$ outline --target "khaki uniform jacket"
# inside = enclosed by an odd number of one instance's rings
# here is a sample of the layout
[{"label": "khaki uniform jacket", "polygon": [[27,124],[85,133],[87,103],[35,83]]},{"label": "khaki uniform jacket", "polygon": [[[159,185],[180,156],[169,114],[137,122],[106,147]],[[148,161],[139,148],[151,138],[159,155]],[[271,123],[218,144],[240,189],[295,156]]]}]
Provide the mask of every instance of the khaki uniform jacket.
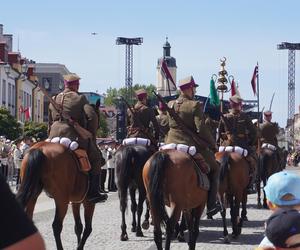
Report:
[{"label": "khaki uniform jacket", "polygon": [[239,146],[248,149],[256,144],[257,134],[257,129],[252,122],[249,116],[243,112],[239,112],[235,113],[231,109],[230,113],[224,115],[227,119],[228,124],[226,125],[223,119],[221,119],[219,128],[220,138],[220,145],[227,146]]},{"label": "khaki uniform jacket", "polygon": [[165,112],[161,112],[160,114],[156,116],[157,121],[159,125],[160,133],[160,142],[164,142],[168,133],[169,129],[169,120],[166,110]]},{"label": "khaki uniform jacket", "polygon": [[270,122],[266,121],[265,121],[260,125],[260,129],[261,143],[268,143],[273,145],[277,147],[278,145],[277,136],[279,132],[279,127],[277,123]]},{"label": "khaki uniform jacket", "polygon": [[142,103],[142,102],[138,101],[134,107],[136,119],[134,117],[130,110],[127,110],[127,137],[132,138],[132,137],[136,137],[147,138],[147,135],[143,133],[141,128],[139,126],[139,121],[142,123],[144,128],[148,130],[149,134],[150,133],[152,132],[149,130],[150,123],[152,123],[152,125],[154,132],[154,136],[158,141],[159,137],[159,126],[156,119],[153,109]]},{"label": "khaki uniform jacket", "polygon": [[[188,96],[181,94],[177,99],[168,103],[169,107],[174,109],[178,114],[188,128],[198,134],[200,138],[201,138],[208,142],[211,148],[215,148],[215,141],[208,128],[205,124],[202,107],[198,101],[191,100]],[[173,143],[180,144],[178,143],[185,144],[191,146],[196,146],[197,152],[200,152],[205,149],[199,145],[196,145],[193,139],[184,132],[176,122],[175,120],[168,115],[169,119],[169,125],[170,129],[167,136],[166,143]]]}]

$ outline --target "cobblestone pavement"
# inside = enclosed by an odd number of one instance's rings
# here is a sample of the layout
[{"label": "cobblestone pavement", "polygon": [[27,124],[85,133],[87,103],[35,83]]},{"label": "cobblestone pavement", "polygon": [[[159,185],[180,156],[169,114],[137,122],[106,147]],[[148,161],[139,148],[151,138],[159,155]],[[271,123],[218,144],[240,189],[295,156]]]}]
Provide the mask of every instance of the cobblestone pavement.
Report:
[{"label": "cobblestone pavement", "polygon": [[[93,223],[93,231],[86,244],[86,249],[102,249],[106,250],[110,249],[117,250],[133,249],[137,250],[144,249],[152,250],[156,249],[153,239],[153,231],[152,227],[148,230],[143,232],[145,237],[141,238],[136,237],[135,234],[130,231],[131,227],[131,214],[128,210],[127,217],[127,226],[129,237],[128,242],[120,242],[120,229],[121,215],[119,211],[119,203],[117,193],[110,193],[108,201],[105,203],[96,205]],[[249,221],[244,223],[241,236],[237,239],[231,240],[231,244],[223,244],[222,237],[222,222],[219,215],[215,217],[214,221],[203,218],[200,223],[200,231],[197,243],[197,249],[253,249],[263,239],[264,222],[271,213],[269,210],[256,208],[256,195],[250,195],[248,198],[248,215]],[[44,238],[48,249],[56,249],[55,242],[52,231],[52,223],[54,216],[54,203],[44,195],[38,200],[37,211],[34,215],[34,220],[37,226]],[[73,229],[74,225],[73,218],[70,207],[64,221],[64,225],[62,235],[63,244],[65,249],[76,249],[76,237]],[[174,240],[171,244],[171,249],[188,249],[187,243],[180,243]],[[230,234],[231,232],[230,221],[228,219],[228,228]],[[47,204],[48,210],[43,207],[43,203]],[[229,215],[229,209],[226,214]]]}]

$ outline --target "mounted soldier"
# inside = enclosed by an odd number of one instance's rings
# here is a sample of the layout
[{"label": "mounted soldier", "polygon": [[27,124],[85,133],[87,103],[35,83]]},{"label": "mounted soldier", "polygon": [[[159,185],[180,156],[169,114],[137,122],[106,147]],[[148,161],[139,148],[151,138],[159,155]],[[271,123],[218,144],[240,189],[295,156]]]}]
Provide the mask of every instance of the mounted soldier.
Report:
[{"label": "mounted soldier", "polygon": [[127,137],[132,138],[136,137],[148,139],[152,142],[152,132],[149,130],[150,124],[152,125],[154,134],[154,138],[158,143],[159,135],[159,126],[156,119],[155,114],[153,109],[147,106],[147,92],[143,89],[138,89],[135,93],[138,100],[133,109],[132,110],[128,109],[127,112]]},{"label": "mounted soldier", "polygon": [[96,144],[95,138],[95,133],[98,126],[98,118],[94,110],[88,102],[85,96],[78,93],[80,78],[75,74],[64,75],[65,90],[52,98],[61,107],[61,111],[70,116],[73,122],[86,129],[94,135],[90,138],[84,138],[78,134],[73,123],[68,120],[51,104],[49,106],[49,121],[48,126],[49,138],[60,137],[65,137],[78,142],[80,148],[85,149],[91,165],[91,169],[89,172],[89,179],[90,183],[87,195],[88,200],[94,203],[105,201],[108,195],[99,193],[100,171],[105,162]]},{"label": "mounted soldier", "polygon": [[192,76],[191,76],[179,81],[180,94],[177,99],[169,102],[168,106],[175,111],[184,123],[186,127],[205,142],[205,144],[196,144],[192,137],[183,130],[182,125],[177,123],[169,113],[169,125],[170,129],[167,136],[166,143],[184,144],[190,146],[195,146],[197,152],[193,157],[198,166],[207,174],[210,181],[210,187],[208,195],[207,208],[207,215],[212,216],[221,210],[216,201],[219,179],[219,166],[215,160],[214,155],[212,151],[216,149],[216,142],[205,124],[202,107],[200,103],[194,100],[197,85]]},{"label": "mounted soldier", "polygon": [[278,145],[277,136],[279,133],[279,128],[278,123],[270,121],[272,120],[272,112],[270,111],[265,111],[264,114],[264,122],[259,126],[260,130],[260,141],[263,147],[264,146],[268,147],[268,145],[274,146],[275,148],[276,156],[279,163],[281,162],[280,156],[279,153],[279,149]]},{"label": "mounted soldier", "polygon": [[168,133],[169,129],[169,120],[167,111],[165,105],[161,102],[159,102],[158,111],[159,114],[156,117],[157,121],[159,125],[160,133],[159,142],[164,142]]},{"label": "mounted soldier", "polygon": [[257,157],[255,151],[255,147],[257,135],[257,129],[253,124],[250,118],[246,113],[242,112],[242,98],[238,95],[234,95],[229,98],[231,108],[229,113],[224,115],[220,121],[219,130],[219,136],[218,141],[220,144],[220,146],[238,146],[248,151],[246,158],[249,164],[249,171],[250,179],[248,189],[248,193],[255,193],[255,190],[253,188],[253,184],[255,180],[256,174]]}]

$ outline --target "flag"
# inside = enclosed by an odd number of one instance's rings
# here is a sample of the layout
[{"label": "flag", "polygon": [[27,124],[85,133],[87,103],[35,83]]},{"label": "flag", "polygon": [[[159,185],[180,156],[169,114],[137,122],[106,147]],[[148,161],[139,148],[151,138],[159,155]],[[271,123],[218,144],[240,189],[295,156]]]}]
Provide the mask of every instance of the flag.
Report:
[{"label": "flag", "polygon": [[231,96],[238,95],[236,96],[240,96],[240,93],[236,84],[234,80],[235,79],[232,79],[231,86]]},{"label": "flag", "polygon": [[161,65],[161,72],[164,78],[171,81],[173,84],[176,90],[176,83],[175,83],[171,74],[166,63],[164,59],[163,58]]},{"label": "flag", "polygon": [[214,106],[218,106],[220,103],[219,97],[217,91],[215,87],[215,80],[214,82],[213,77],[210,82],[210,104]]},{"label": "flag", "polygon": [[23,111],[25,116],[25,120],[30,120],[31,116],[31,108],[29,107],[25,108]]},{"label": "flag", "polygon": [[256,65],[254,69],[253,75],[251,81],[252,89],[255,96],[257,92],[256,89],[256,83],[258,75],[258,65]]}]

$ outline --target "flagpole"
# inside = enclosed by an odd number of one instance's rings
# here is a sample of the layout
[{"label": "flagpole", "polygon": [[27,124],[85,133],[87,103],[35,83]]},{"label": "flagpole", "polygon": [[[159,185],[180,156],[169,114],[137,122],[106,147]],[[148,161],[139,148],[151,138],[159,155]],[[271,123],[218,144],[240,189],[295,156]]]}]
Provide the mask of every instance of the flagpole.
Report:
[{"label": "flagpole", "polygon": [[259,95],[259,91],[260,93],[259,88],[259,66],[257,61],[257,98],[258,114],[258,126],[259,128],[260,118],[260,110]]}]

